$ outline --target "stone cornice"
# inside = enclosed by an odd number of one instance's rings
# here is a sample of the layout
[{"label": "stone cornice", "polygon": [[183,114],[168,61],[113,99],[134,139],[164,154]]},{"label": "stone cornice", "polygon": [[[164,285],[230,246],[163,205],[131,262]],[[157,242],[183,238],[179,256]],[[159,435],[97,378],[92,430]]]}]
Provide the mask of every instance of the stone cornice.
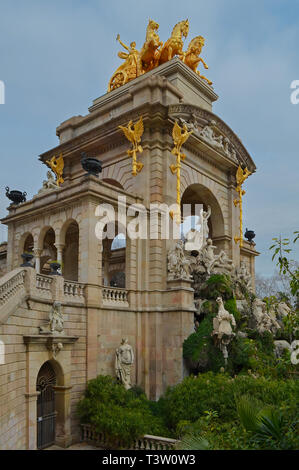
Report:
[{"label": "stone cornice", "polygon": [[84,175],[68,184],[65,188],[63,187],[58,191],[37,197],[10,210],[9,215],[0,221],[5,224],[15,222],[19,222],[30,219],[33,217],[40,217],[46,214],[52,214],[58,211],[64,211],[69,207],[75,207],[82,203],[82,200],[94,198],[95,205],[99,203],[99,200],[113,204],[117,204],[119,194],[127,197],[127,205],[133,204],[137,202],[142,203],[143,199],[142,196],[134,195],[103,181],[93,176]]}]

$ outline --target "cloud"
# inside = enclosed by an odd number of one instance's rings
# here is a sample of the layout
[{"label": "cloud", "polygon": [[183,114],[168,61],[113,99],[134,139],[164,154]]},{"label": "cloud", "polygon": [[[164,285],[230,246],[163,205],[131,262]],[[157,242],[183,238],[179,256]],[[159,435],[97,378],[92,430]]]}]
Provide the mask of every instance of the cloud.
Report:
[{"label": "cloud", "polygon": [[[72,0],[41,2],[37,0],[15,1],[2,0],[0,23],[0,79],[6,84],[6,104],[0,106],[0,152],[2,165],[0,179],[1,189],[7,185],[27,191],[30,196],[37,192],[46,173],[45,167],[38,161],[38,154],[58,144],[55,129],[60,123],[73,115],[85,114],[93,99],[105,93],[109,78],[120,62],[117,53],[120,49],[115,39],[118,32],[125,43],[135,40],[140,48],[144,41],[146,25],[150,16],[160,23],[160,36],[165,42],[175,23],[188,17],[190,22],[189,39],[201,33],[207,40],[202,56],[210,67],[206,74],[213,81],[220,100],[214,105],[214,112],[224,119],[240,137],[256,162],[259,171],[246,182],[246,195],[244,199],[244,224],[256,231],[257,248],[263,252],[257,260],[257,270],[268,275],[274,269],[267,248],[271,242],[271,238],[281,232],[288,236],[296,227],[298,196],[298,130],[299,106],[290,104],[290,82],[299,78],[297,45],[299,40],[297,23],[299,5],[281,0],[248,0],[180,1],[176,0],[126,1],[116,0],[112,3],[93,0]],[[3,189],[0,195],[0,214],[5,215],[7,203]]]}]

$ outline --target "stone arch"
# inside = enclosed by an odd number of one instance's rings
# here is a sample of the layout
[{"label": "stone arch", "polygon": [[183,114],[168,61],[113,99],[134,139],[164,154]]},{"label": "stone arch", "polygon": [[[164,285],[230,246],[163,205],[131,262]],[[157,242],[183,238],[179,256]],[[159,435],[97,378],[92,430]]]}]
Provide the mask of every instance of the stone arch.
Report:
[{"label": "stone arch", "polygon": [[52,226],[47,225],[41,229],[39,234],[37,243],[38,249],[41,253],[40,258],[40,272],[43,274],[49,274],[50,270],[48,263],[51,259],[52,261],[57,260],[57,249],[55,245],[56,239],[56,232]]},{"label": "stone arch", "polygon": [[[116,287],[125,288],[128,268],[127,257],[127,244],[129,241],[126,235],[126,228],[123,226],[116,223],[113,238],[105,238],[103,241],[103,252],[102,261],[103,285],[111,285],[112,287]],[[124,234],[125,238],[125,242],[120,244],[119,248],[115,242],[118,238],[120,234]],[[108,228],[109,224],[104,228]],[[110,224],[114,224],[113,222]]]},{"label": "stone arch", "polygon": [[[65,396],[66,384],[65,375],[62,364],[53,358],[42,363],[36,374],[36,390],[39,394],[37,401],[37,418],[43,415],[44,411],[43,409],[41,396],[43,383],[48,380],[49,393],[48,397],[48,402],[46,405],[47,420],[51,420],[51,413],[53,413],[52,429],[48,429],[48,431],[53,432],[53,443],[58,441],[61,436],[65,435],[66,418],[69,414],[69,403]],[[37,419],[37,447],[41,449],[40,444],[42,440],[40,435],[42,430],[43,423]],[[45,377],[40,377],[43,373]],[[48,426],[46,422],[44,426]]]},{"label": "stone arch", "polygon": [[21,255],[25,252],[34,252],[35,243],[34,240],[34,234],[29,231],[25,231],[21,236],[19,240],[18,253],[18,263],[22,261]]},{"label": "stone arch", "polygon": [[73,281],[78,281],[79,269],[79,244],[80,230],[78,222],[73,219],[69,219],[63,226],[60,232],[59,239],[59,244],[63,247],[62,266],[62,273],[65,279]]},{"label": "stone arch", "polygon": [[131,167],[129,163],[128,159],[117,162],[118,163],[103,168],[102,177],[103,180],[107,180],[109,179],[118,182],[122,187],[125,191],[129,191],[133,183],[132,182]]},{"label": "stone arch", "polygon": [[102,181],[107,183],[111,185],[116,187],[116,188],[124,190],[123,186],[122,185],[119,181],[109,178],[103,178]]},{"label": "stone arch", "polygon": [[202,184],[194,183],[187,187],[184,191],[181,200],[181,206],[184,204],[191,204],[191,215],[193,215],[194,207],[195,204],[203,204],[204,211],[205,209],[206,211],[209,205],[211,208],[211,215],[209,221],[209,229],[211,238],[222,237],[225,233],[225,221],[223,212],[220,204],[217,198],[213,192],[207,187]]}]

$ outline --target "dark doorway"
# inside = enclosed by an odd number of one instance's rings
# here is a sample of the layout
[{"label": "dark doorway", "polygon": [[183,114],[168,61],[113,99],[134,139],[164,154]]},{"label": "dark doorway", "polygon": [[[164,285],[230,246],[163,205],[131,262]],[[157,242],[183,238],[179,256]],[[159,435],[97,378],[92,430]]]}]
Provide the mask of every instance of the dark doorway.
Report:
[{"label": "dark doorway", "polygon": [[56,385],[56,376],[52,366],[51,366],[50,362],[45,362],[38,373],[36,388],[40,393],[37,400],[37,448],[42,449],[54,444],[55,440],[56,413],[55,408],[55,392],[52,387]]}]

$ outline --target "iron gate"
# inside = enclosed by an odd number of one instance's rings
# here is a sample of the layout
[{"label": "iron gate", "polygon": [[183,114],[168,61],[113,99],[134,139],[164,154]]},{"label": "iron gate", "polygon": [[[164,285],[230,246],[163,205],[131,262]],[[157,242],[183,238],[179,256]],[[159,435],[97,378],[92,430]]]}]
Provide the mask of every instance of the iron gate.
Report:
[{"label": "iron gate", "polygon": [[54,443],[55,439],[56,411],[55,413],[55,394],[53,387],[56,383],[56,375],[50,363],[46,362],[41,368],[38,375],[36,388],[40,393],[37,400],[37,448],[42,449],[48,447]]}]

